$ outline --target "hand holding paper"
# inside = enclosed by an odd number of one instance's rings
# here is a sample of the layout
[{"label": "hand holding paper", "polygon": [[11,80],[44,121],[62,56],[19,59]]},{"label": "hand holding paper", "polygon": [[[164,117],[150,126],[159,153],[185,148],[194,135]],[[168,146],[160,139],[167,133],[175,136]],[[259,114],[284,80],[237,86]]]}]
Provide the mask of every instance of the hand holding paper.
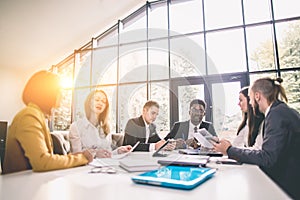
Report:
[{"label": "hand holding paper", "polygon": [[203,135],[198,132],[193,134],[195,135],[194,136],[201,145],[202,146],[208,148],[213,148],[213,146]]}]

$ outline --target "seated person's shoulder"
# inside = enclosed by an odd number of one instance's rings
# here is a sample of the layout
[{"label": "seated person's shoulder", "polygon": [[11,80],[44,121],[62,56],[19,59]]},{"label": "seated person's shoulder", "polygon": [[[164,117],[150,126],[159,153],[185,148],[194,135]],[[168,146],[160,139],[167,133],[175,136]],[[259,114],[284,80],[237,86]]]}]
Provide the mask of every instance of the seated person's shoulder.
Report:
[{"label": "seated person's shoulder", "polygon": [[185,124],[188,124],[190,122],[188,121],[178,121],[174,123],[173,126],[181,126]]}]

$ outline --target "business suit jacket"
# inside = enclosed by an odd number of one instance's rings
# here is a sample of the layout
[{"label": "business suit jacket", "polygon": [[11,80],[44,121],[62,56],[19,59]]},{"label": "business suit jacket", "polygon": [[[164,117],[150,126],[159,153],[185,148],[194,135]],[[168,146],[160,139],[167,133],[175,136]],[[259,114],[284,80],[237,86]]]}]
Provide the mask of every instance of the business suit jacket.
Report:
[{"label": "business suit jacket", "polygon": [[80,153],[76,155],[59,155],[53,153],[53,146],[51,136],[47,125],[45,122],[45,115],[37,105],[29,103],[28,106],[18,113],[14,118],[8,132],[6,144],[6,149],[3,168],[3,173],[10,173],[30,169],[34,171],[47,171],[51,170],[68,168],[87,164],[88,162],[84,155]]},{"label": "business suit jacket", "polygon": [[140,141],[140,143],[136,148],[134,151],[149,151],[149,147],[150,145],[149,143],[155,143],[161,140],[156,131],[156,127],[152,122],[149,126],[150,130],[150,134],[149,136],[148,143],[145,143],[146,141],[146,129],[144,121],[141,115],[140,117],[139,117],[130,119],[127,123],[125,129],[125,133],[124,138],[123,145],[129,145],[133,146],[137,141]]},{"label": "business suit jacket", "polygon": [[261,150],[247,150],[234,147],[230,147],[227,151],[228,156],[244,163],[255,164],[259,166],[267,174],[280,186],[295,199],[300,199],[300,191],[299,187],[300,181],[300,155],[299,151],[300,143],[300,116],[298,112],[290,108],[284,103],[280,101],[276,101],[272,105],[266,117],[263,132],[263,142]]},{"label": "business suit jacket", "polygon": [[[175,122],[170,132],[165,138],[165,140],[172,138],[176,139],[181,138],[185,140],[189,139],[188,138],[189,130],[190,120],[182,122]],[[212,123],[204,121],[201,122],[199,129],[204,128],[211,134],[214,136],[218,136],[217,135],[213,126]]]}]

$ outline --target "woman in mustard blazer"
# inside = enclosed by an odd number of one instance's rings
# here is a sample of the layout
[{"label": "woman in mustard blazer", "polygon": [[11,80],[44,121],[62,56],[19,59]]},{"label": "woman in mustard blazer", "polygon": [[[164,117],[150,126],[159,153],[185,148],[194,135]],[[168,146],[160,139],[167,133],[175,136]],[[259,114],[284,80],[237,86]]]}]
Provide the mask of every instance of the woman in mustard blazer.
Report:
[{"label": "woman in mustard blazer", "polygon": [[81,153],[64,155],[53,154],[53,146],[48,126],[47,125],[46,120],[51,114],[52,109],[59,106],[61,98],[61,94],[60,81],[58,75],[47,71],[41,71],[36,73],[30,78],[25,87],[23,93],[23,102],[25,103],[26,107],[19,112],[14,118],[8,132],[6,144],[6,149],[3,170],[3,174],[21,171],[31,169],[34,171],[45,171],[61,169],[84,165],[92,161],[93,157],[87,150]]}]

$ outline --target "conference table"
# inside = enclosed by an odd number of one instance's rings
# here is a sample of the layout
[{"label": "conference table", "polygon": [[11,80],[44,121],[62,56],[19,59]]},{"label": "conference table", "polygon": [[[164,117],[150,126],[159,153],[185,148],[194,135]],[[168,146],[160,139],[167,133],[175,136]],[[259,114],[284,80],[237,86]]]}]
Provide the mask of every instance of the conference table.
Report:
[{"label": "conference table", "polygon": [[153,158],[151,153],[147,152],[133,152],[125,158],[119,159],[99,159],[106,165],[113,166],[118,172],[114,174],[102,173],[90,173],[93,166],[89,165],[68,169],[45,172],[35,172],[29,170],[0,176],[0,200],[13,200],[17,199],[28,200],[79,200],[86,199],[91,200],[95,199],[108,200],[120,199],[141,200],[161,200],[208,199],[210,200],[219,199],[260,200],[273,199],[290,199],[288,195],[282,190],[266,175],[256,166],[244,164],[242,165],[218,164],[214,162],[207,163],[207,167],[216,168],[217,170],[214,176],[192,190],[184,190],[139,184],[134,183],[130,178],[142,172],[129,173],[118,166],[119,161],[123,159],[142,159],[155,161],[160,158]]}]

